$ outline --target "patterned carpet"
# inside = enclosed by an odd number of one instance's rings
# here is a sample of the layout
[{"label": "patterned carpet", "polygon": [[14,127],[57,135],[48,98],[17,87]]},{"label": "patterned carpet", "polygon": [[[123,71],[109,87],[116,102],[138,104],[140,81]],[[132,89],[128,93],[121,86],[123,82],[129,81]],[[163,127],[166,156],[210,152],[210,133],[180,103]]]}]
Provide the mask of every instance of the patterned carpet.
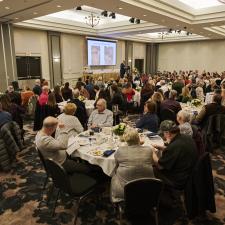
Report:
[{"label": "patterned carpet", "polygon": [[[28,124],[25,126],[26,132],[25,142],[28,147],[18,154],[18,161],[17,163],[10,173],[0,173],[0,225],[26,225],[45,224],[58,225],[63,224],[68,225],[73,224],[73,221],[75,208],[70,200],[67,196],[62,196],[62,197],[58,204],[55,217],[51,217],[51,213],[52,202],[47,205],[45,200],[40,201],[42,193],[42,188],[45,177],[45,174],[33,143],[34,139],[34,134],[31,130],[31,126]],[[213,214],[208,213],[205,217],[199,218],[192,221],[188,221],[184,214],[181,206],[160,209],[160,224],[163,225],[181,224],[198,225],[220,225],[225,224],[225,154],[218,151],[212,158],[213,171],[216,191],[216,197],[217,213]],[[81,205],[79,212],[78,225],[114,225],[119,224],[118,216],[109,200],[109,182],[106,182],[104,191],[98,191],[84,201]],[[154,220],[150,217],[149,221],[137,221],[133,223],[138,225],[149,224],[154,224]],[[131,224],[124,219],[123,224]]]}]

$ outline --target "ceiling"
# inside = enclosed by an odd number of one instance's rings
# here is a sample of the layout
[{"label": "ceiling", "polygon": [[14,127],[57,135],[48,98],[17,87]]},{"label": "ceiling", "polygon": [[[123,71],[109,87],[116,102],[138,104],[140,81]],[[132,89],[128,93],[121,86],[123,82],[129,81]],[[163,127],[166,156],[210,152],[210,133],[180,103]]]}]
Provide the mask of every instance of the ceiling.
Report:
[{"label": "ceiling", "polygon": [[[18,26],[72,33],[109,37],[146,42],[161,42],[184,41],[194,40],[221,39],[225,39],[225,5],[217,0],[125,0],[111,0],[109,1],[95,0],[7,0],[0,1],[0,22],[11,22]],[[85,23],[84,17],[91,13],[100,16],[100,22],[96,27],[92,28]],[[116,19],[106,18],[100,15],[103,10],[116,13]],[[131,17],[142,19],[140,24],[131,24],[128,19]],[[82,5],[83,11],[76,11],[74,8]],[[182,30],[180,33],[174,31],[167,33],[170,28],[177,31]]]}]

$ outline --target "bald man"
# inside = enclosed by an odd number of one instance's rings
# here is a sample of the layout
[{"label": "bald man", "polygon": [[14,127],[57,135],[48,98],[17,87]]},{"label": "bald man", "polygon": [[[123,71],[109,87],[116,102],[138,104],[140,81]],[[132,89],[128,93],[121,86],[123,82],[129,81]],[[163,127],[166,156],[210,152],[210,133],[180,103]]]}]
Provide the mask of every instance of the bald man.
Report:
[{"label": "bald man", "polygon": [[[72,160],[68,159],[66,151],[68,143],[68,132],[64,129],[64,125],[62,124],[58,124],[58,120],[56,118],[52,117],[48,117],[44,119],[42,128],[37,134],[35,139],[36,147],[40,150],[42,154],[45,159],[50,158],[54,161],[58,163],[69,173],[79,172],[84,173],[88,173],[91,171],[90,170],[86,165],[78,163]],[[58,126],[59,134],[56,139],[51,136],[54,132],[55,132]]]},{"label": "bald man", "polygon": [[113,126],[113,114],[111,110],[106,109],[106,101],[103,99],[99,99],[97,102],[96,107],[97,109],[92,112],[89,118],[88,123],[88,127],[92,128],[99,127],[109,127]]}]

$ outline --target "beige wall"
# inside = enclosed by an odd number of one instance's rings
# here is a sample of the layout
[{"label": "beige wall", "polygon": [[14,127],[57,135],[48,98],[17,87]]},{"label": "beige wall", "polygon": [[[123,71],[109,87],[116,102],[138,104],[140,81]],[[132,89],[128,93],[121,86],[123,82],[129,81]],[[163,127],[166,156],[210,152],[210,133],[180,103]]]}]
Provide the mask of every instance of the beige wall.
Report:
[{"label": "beige wall", "polygon": [[145,72],[146,56],[146,44],[144,43],[140,43],[134,42],[133,45],[133,69],[135,65],[135,59],[144,59],[144,66],[143,71]]},{"label": "beige wall", "polygon": [[[18,28],[14,27],[14,33],[15,53],[16,55],[25,56],[41,56],[42,72],[42,77],[48,80],[50,80],[49,64],[48,47],[47,36],[47,32],[45,31]],[[29,82],[21,81],[20,83],[22,88],[25,85],[29,85],[31,88],[34,83],[34,80],[30,80]]]},{"label": "beige wall", "polygon": [[193,42],[175,43],[159,44],[158,65],[158,70],[162,71],[165,70],[169,71],[178,70],[193,70],[197,69],[201,71],[205,69],[207,71],[211,72],[216,71],[220,72],[225,70],[225,41],[221,40],[217,40],[213,41],[199,41]]}]

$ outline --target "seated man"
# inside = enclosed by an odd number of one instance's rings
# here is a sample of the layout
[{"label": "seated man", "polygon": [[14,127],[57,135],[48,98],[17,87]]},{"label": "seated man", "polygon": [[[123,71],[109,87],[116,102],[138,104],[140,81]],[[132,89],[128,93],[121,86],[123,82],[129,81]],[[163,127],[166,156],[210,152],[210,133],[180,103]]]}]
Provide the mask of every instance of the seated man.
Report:
[{"label": "seated man", "polygon": [[0,101],[0,127],[2,127],[5,123],[10,122],[12,121],[12,117],[10,113],[7,112],[2,109],[2,105]]},{"label": "seated man", "polygon": [[76,116],[84,128],[86,127],[87,123],[87,114],[85,106],[85,103],[79,100],[80,92],[78,89],[75,89],[73,93],[74,97],[71,101],[70,99],[70,103],[74,103],[77,107],[77,109],[74,115],[75,116]]},{"label": "seated man", "polygon": [[97,127],[109,127],[113,126],[113,114],[111,110],[106,109],[106,101],[103,99],[99,99],[96,105],[97,109],[92,112],[89,118],[88,123],[88,127],[94,128]]},{"label": "seated man", "polygon": [[176,114],[182,109],[180,103],[176,101],[177,93],[177,91],[175,90],[171,90],[169,94],[169,99],[164,100],[161,104],[160,110],[161,112],[165,109],[169,109],[173,111]]},{"label": "seated man", "polygon": [[205,125],[208,119],[211,115],[220,114],[225,114],[225,106],[221,105],[222,100],[222,96],[219,94],[214,94],[212,101],[213,101],[212,103],[205,105],[197,116],[192,122],[193,123],[201,126],[202,128]]},{"label": "seated man", "polygon": [[162,155],[159,159],[157,155],[153,150],[153,160],[156,166],[155,172],[155,176],[163,180],[167,185],[172,186],[179,189],[183,189],[192,171],[192,169],[196,162],[197,156],[197,151],[196,146],[192,138],[186,135],[180,134],[180,130],[176,123],[169,120],[166,120],[161,123],[160,128],[168,144],[166,147],[162,146],[153,146],[161,150],[163,150]]},{"label": "seated man", "polygon": [[[85,165],[76,162],[72,160],[68,159],[66,151],[68,143],[68,133],[64,128],[64,124],[58,124],[58,120],[56,118],[52,117],[48,117],[44,119],[42,129],[38,132],[36,136],[35,141],[37,147],[41,152],[44,158],[50,158],[54,161],[60,164],[67,172],[68,173],[72,173],[76,172],[87,173],[91,170]],[[56,130],[56,129],[58,125],[59,134],[57,138],[58,139],[53,138],[52,135]]]}]

